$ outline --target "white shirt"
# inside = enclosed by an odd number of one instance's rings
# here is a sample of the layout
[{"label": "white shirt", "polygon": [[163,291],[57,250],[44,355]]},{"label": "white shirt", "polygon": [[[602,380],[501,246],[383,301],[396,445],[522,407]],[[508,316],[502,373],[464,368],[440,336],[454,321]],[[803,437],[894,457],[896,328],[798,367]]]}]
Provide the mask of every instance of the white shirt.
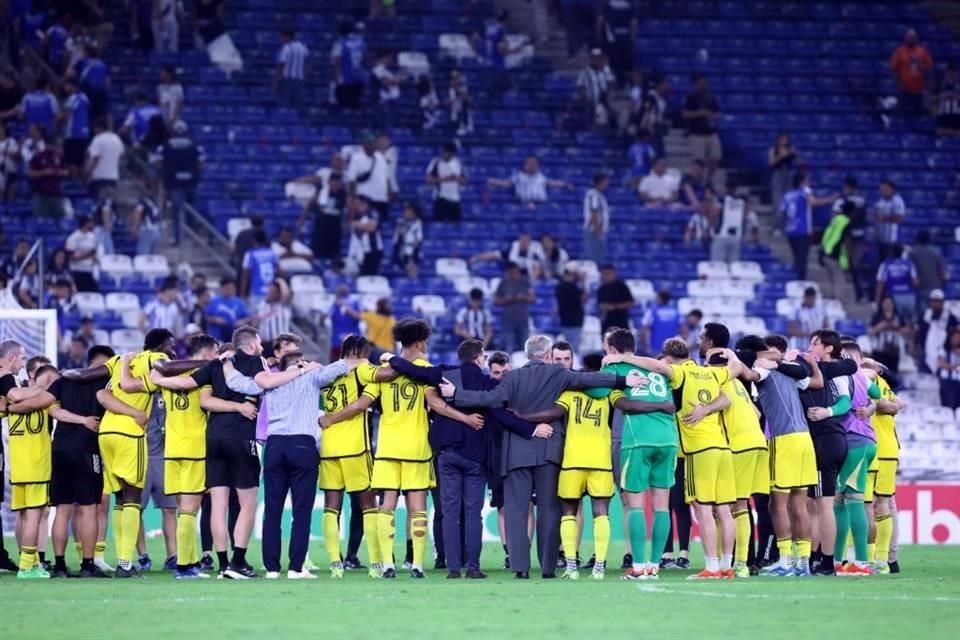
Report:
[{"label": "white shirt", "polygon": [[378,64],[373,67],[372,72],[379,82],[379,99],[381,103],[389,103],[400,99],[400,89],[399,84],[395,84],[396,76],[385,64]]},{"label": "white shirt", "polygon": [[399,156],[397,147],[393,145],[381,152],[386,160],[388,168],[388,185],[390,192],[395,193],[399,192],[397,177],[397,169],[399,161]]},{"label": "white shirt", "polygon": [[304,79],[305,62],[310,50],[304,44],[296,40],[291,42],[284,44],[277,56],[277,64],[283,65],[282,74],[282,78],[300,80]]},{"label": "white shirt", "polygon": [[174,121],[174,117],[176,106],[183,103],[184,97],[183,86],[178,82],[174,82],[170,84],[161,83],[157,87],[157,97],[159,106],[165,120],[169,125]]},{"label": "white shirt", "polygon": [[399,240],[401,256],[410,257],[414,255],[416,251],[423,241],[423,227],[421,219],[416,219],[412,221],[408,221],[404,219],[399,222],[396,231],[395,243]]},{"label": "white shirt", "polygon": [[594,188],[590,188],[587,192],[584,199],[583,210],[583,215],[584,219],[583,226],[584,230],[592,231],[591,222],[593,211],[599,211],[601,226],[600,234],[605,235],[609,229],[610,216],[608,203],[604,193]]},{"label": "white shirt", "polygon": [[[68,252],[77,253],[92,251],[97,249],[98,245],[98,240],[96,235],[93,231],[87,232],[77,229],[69,235],[66,240],[65,247]],[[74,271],[85,272],[93,272],[96,263],[96,259],[95,255],[79,260],[70,259],[70,269]]]},{"label": "white shirt", "polygon": [[257,314],[259,318],[258,329],[261,336],[264,340],[272,340],[281,334],[289,332],[292,318],[292,310],[289,304],[285,304],[281,302],[275,303],[269,303],[264,300],[258,305]]},{"label": "white shirt", "polygon": [[[346,174],[346,180],[356,184],[356,194],[365,196],[374,202],[383,203],[388,201],[388,189],[390,170],[387,160],[381,152],[375,151],[372,156],[360,151],[351,155]],[[369,172],[369,179],[358,183],[358,177]]]},{"label": "white shirt", "polygon": [[472,337],[482,340],[485,338],[485,328],[492,323],[492,315],[490,311],[484,307],[475,309],[470,306],[466,306],[458,311],[456,318],[456,323],[463,326]]},{"label": "white shirt", "polygon": [[[895,193],[888,199],[882,198],[877,201],[874,206],[877,215],[894,215],[905,216],[906,210],[904,201],[899,194]],[[883,222],[878,222],[876,228],[877,240],[883,243],[892,244],[897,242],[898,236],[899,223]]]},{"label": "white shirt", "polygon": [[91,180],[119,180],[119,169],[120,159],[124,152],[124,144],[118,135],[109,131],[105,131],[93,137],[88,150],[89,158],[99,158],[91,176]]},{"label": "white shirt", "polygon": [[147,319],[146,326],[148,330],[159,328],[164,328],[170,330],[174,335],[179,337],[182,333],[181,325],[183,319],[183,315],[179,306],[176,302],[164,303],[156,297],[145,304],[143,311]]},{"label": "white shirt", "polygon": [[18,150],[19,146],[15,138],[9,137],[0,141],[0,173],[15,173],[17,168],[17,164],[14,157]]},{"label": "white shirt", "polygon": [[588,66],[580,72],[577,82],[577,86],[584,89],[587,98],[591,103],[596,104],[614,82],[615,78],[609,66],[605,66],[598,70]]},{"label": "white shirt", "polygon": [[525,252],[521,247],[519,241],[514,241],[511,245],[508,255],[508,261],[516,264],[523,270],[528,273],[533,273],[536,264],[542,264],[545,260],[545,256],[543,252],[542,245],[537,241],[531,241]]},{"label": "white shirt", "polygon": [[638,190],[641,194],[645,194],[650,198],[660,200],[672,200],[676,195],[678,187],[677,181],[666,172],[662,176],[652,172],[640,181]]},{"label": "white shirt", "polygon": [[711,228],[708,218],[702,212],[697,212],[692,215],[687,224],[687,231],[690,235],[692,242],[701,242],[710,238]]},{"label": "white shirt", "polygon": [[516,171],[511,178],[517,197],[520,201],[525,203],[532,202],[547,202],[547,178],[542,172],[538,171],[532,174],[522,171]]},{"label": "white shirt", "polygon": [[426,173],[441,180],[434,188],[434,199],[441,199],[452,202],[460,202],[461,198],[459,181],[451,180],[447,181],[443,178],[460,177],[466,175],[459,159],[455,156],[448,161],[439,156],[431,161],[427,168]]}]

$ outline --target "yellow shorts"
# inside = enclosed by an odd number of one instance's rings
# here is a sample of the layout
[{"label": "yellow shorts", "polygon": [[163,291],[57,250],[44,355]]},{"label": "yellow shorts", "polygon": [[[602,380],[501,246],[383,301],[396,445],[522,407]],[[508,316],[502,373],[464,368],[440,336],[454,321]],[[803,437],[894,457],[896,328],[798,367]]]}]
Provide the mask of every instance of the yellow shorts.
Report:
[{"label": "yellow shorts", "polygon": [[374,462],[370,486],[375,490],[418,491],[424,491],[436,486],[432,461],[406,461],[387,459],[376,459]]},{"label": "yellow shorts", "polygon": [[896,479],[898,468],[898,459],[879,459],[874,461],[878,468],[875,477],[875,486],[874,495],[881,497],[891,497],[895,495],[896,491]]},{"label": "yellow shorts", "polygon": [[145,437],[141,436],[137,437],[112,433],[100,434],[98,439],[103,467],[104,493],[114,493],[121,490],[123,484],[142,489],[144,487],[147,465],[147,454]]},{"label": "yellow shorts", "polygon": [[734,473],[733,456],[729,449],[709,449],[701,452],[686,454],[685,464],[684,493],[686,503],[696,502],[700,504],[730,504],[736,501],[736,487]]},{"label": "yellow shorts", "polygon": [[28,483],[26,484],[15,484],[11,485],[11,494],[10,507],[11,511],[17,511],[27,509],[43,508],[49,504],[49,483]]},{"label": "yellow shorts", "polygon": [[767,449],[755,449],[733,453],[733,461],[737,500],[748,500],[752,494],[768,494],[770,489],[770,476],[769,453]]},{"label": "yellow shorts", "polygon": [[808,432],[799,432],[777,436],[771,439],[769,445],[769,455],[770,485],[771,491],[786,492],[796,489],[814,486],[818,484],[818,475],[815,450],[812,440]]},{"label": "yellow shorts", "polygon": [[356,456],[321,459],[320,464],[318,485],[321,490],[338,491],[345,491],[349,493],[365,491],[371,487],[372,461],[370,454],[366,452]]},{"label": "yellow shorts", "polygon": [[167,459],[164,463],[164,494],[171,495],[202,494],[206,492],[206,460]]},{"label": "yellow shorts", "polygon": [[613,470],[562,469],[559,475],[558,486],[558,495],[561,499],[570,500],[580,500],[583,496],[588,495],[592,498],[601,499],[610,499],[615,493]]}]

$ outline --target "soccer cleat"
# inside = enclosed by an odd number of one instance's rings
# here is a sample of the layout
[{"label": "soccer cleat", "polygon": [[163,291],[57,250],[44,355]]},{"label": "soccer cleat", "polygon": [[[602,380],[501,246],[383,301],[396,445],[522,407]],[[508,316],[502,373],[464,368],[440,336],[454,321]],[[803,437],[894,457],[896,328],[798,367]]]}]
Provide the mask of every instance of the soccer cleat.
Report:
[{"label": "soccer cleat", "polygon": [[449,570],[446,576],[447,581],[448,580],[452,580],[461,579],[462,577],[461,573],[459,571],[455,571]]},{"label": "soccer cleat", "polygon": [[140,556],[138,563],[138,570],[142,573],[149,572],[152,568],[152,561],[150,557],[146,554]]},{"label": "soccer cleat", "polygon": [[892,572],[888,563],[883,561],[879,561],[876,565],[876,573],[879,575],[888,575]]},{"label": "soccer cleat", "polygon": [[510,567],[510,559],[509,555],[506,555],[504,561],[504,569],[509,571]]},{"label": "soccer cleat", "polygon": [[723,578],[722,571],[709,571],[705,569],[704,570],[696,574],[687,577],[688,580],[715,580]]},{"label": "soccer cleat", "polygon": [[62,569],[55,569],[51,572],[49,572],[52,579],[57,579],[70,578],[75,577],[68,568]]},{"label": "soccer cleat", "polygon": [[900,574],[900,569],[899,562],[895,560],[889,562],[889,568],[891,574]]},{"label": "soccer cleat", "polygon": [[381,575],[382,579],[393,579],[397,578],[397,576],[395,568],[392,567],[385,569]]},{"label": "soccer cleat", "polygon": [[659,567],[655,565],[648,565],[644,570],[645,575],[647,580],[659,580]]},{"label": "soccer cleat", "polygon": [[414,579],[425,579],[426,577],[425,573],[421,570],[417,568],[411,568],[410,573],[410,577]]},{"label": "soccer cleat", "polygon": [[643,568],[639,569],[631,568],[622,575],[621,578],[622,580],[633,581],[641,581],[647,579],[647,570]]},{"label": "soccer cleat", "polygon": [[668,570],[672,569],[676,569],[678,568],[674,559],[672,558],[661,558],[659,565],[659,568]]},{"label": "soccer cleat", "polygon": [[77,577],[82,579],[103,578],[107,578],[111,577],[108,575],[95,565],[89,569],[81,569]]},{"label": "soccer cleat", "polygon": [[579,572],[575,569],[567,568],[563,574],[562,573],[561,579],[568,580],[579,580]]},{"label": "soccer cleat", "polygon": [[747,578],[751,577],[751,569],[745,565],[734,567],[733,571],[737,579],[738,578]]},{"label": "soccer cleat", "polygon": [[[265,579],[272,580],[279,579],[280,575],[280,571],[267,571],[265,574]],[[221,577],[225,577],[225,572],[221,573]]]},{"label": "soccer cleat", "polygon": [[177,570],[177,556],[171,556],[164,561],[163,570],[172,572]]},{"label": "soccer cleat", "polygon": [[472,580],[485,579],[489,576],[477,568],[472,570],[467,570],[464,578]]},{"label": "soccer cleat", "polygon": [[622,564],[621,565],[621,569],[628,569],[632,568],[633,562],[633,558],[632,554],[628,553],[623,556]]},{"label": "soccer cleat", "polygon": [[566,567],[566,559],[565,555],[563,551],[561,551],[558,556],[556,563],[556,569],[562,569]]},{"label": "soccer cleat", "polygon": [[[319,570],[319,567],[314,564],[308,556],[306,556],[303,563],[302,568],[303,570],[311,572]],[[358,566],[360,561],[357,561]]]},{"label": "soccer cleat", "polygon": [[[287,580],[311,580],[316,579],[319,577],[304,568],[300,571],[287,570]],[[343,571],[342,567],[338,569],[339,571],[339,577],[332,572],[331,578],[343,578]]]},{"label": "soccer cleat", "polygon": [[28,570],[19,570],[17,574],[17,579],[31,580],[36,579],[48,579],[52,576],[40,565],[36,565]]},{"label": "soccer cleat", "polygon": [[413,565],[412,566],[412,561],[405,560],[402,566],[404,570],[408,570],[412,569]]},{"label": "soccer cleat", "polygon": [[[340,563],[334,563],[336,564],[330,567],[330,579],[344,579],[344,569],[343,565],[335,566]],[[289,578],[289,572],[288,575]]]},{"label": "soccer cleat", "polygon": [[[343,561],[343,568],[346,570],[362,570],[368,568],[362,564],[358,558],[348,558]],[[307,568],[306,562],[303,568]],[[316,569],[310,569],[312,571]]]},{"label": "soccer cleat", "polygon": [[[588,560],[584,567],[592,570],[596,563],[596,556],[594,553]],[[579,556],[578,558],[578,565],[579,563]]]},{"label": "soccer cleat", "polygon": [[591,572],[591,580],[605,580],[605,568],[599,568],[595,566]]},{"label": "soccer cleat", "polygon": [[721,579],[730,580],[735,579],[736,575],[733,569],[729,568],[730,569],[724,569],[720,570],[720,575]]},{"label": "soccer cleat", "polygon": [[200,561],[200,569],[203,571],[211,571],[214,567],[214,563],[213,559],[211,555],[203,555]]},{"label": "soccer cleat", "polygon": [[778,564],[770,568],[763,575],[774,577],[793,577],[796,575],[793,566],[786,566]]},{"label": "soccer cleat", "polygon": [[446,563],[445,560],[441,559],[436,559],[434,565],[434,569],[437,570],[445,570],[448,568]]},{"label": "soccer cleat", "polygon": [[378,566],[370,566],[368,569],[368,577],[372,579],[380,579],[382,576],[382,569]]},{"label": "soccer cleat", "polygon": [[750,577],[758,576],[760,572],[760,568],[756,565],[752,565],[748,567],[748,573]]},{"label": "soccer cleat", "polygon": [[101,558],[95,558],[94,561],[95,566],[105,573],[114,573],[114,568],[107,563]]},{"label": "soccer cleat", "polygon": [[528,580],[530,579],[529,572],[525,571],[517,571],[519,572],[515,572],[514,578],[516,579],[523,580]]},{"label": "soccer cleat", "polygon": [[688,558],[684,557],[679,557],[675,560],[676,568],[682,570],[686,570],[690,569],[690,562]]},{"label": "soccer cleat", "polygon": [[142,576],[138,570],[135,566],[131,565],[131,567],[127,569],[121,568],[123,567],[118,567],[114,573],[114,579],[129,579],[142,578]]},{"label": "soccer cleat", "polygon": [[175,570],[174,575],[174,579],[179,580],[190,580],[194,579],[207,578],[207,576],[198,570],[197,571],[193,567],[183,570]]},{"label": "soccer cleat", "polygon": [[240,580],[253,579],[258,577],[255,571],[248,565],[238,566],[231,563],[225,571],[224,574],[225,578],[235,580]]},{"label": "soccer cleat", "polygon": [[861,577],[874,575],[874,573],[869,566],[861,565],[854,563],[849,563],[844,565],[841,570],[837,571],[837,575],[843,577]]},{"label": "soccer cleat", "polygon": [[794,575],[797,577],[809,577],[813,575],[810,568],[809,564],[803,563],[804,564],[798,563],[794,568]]},{"label": "soccer cleat", "polygon": [[832,566],[822,563],[821,563],[811,572],[815,576],[837,576],[836,570]]}]

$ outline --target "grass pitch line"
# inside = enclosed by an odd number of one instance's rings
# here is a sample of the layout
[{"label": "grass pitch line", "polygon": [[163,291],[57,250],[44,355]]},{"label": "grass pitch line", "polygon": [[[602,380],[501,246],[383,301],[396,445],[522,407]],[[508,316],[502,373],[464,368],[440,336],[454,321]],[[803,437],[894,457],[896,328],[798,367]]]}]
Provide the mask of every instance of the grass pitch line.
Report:
[{"label": "grass pitch line", "polygon": [[731,599],[751,599],[758,600],[781,599],[787,597],[791,599],[835,601],[835,600],[880,601],[934,602],[947,603],[960,603],[960,597],[945,596],[923,597],[917,597],[906,595],[874,596],[866,595],[830,594],[786,594],[782,593],[768,594],[704,591],[695,588],[687,589],[650,585],[638,585],[638,589],[644,593],[667,594],[712,598]]}]

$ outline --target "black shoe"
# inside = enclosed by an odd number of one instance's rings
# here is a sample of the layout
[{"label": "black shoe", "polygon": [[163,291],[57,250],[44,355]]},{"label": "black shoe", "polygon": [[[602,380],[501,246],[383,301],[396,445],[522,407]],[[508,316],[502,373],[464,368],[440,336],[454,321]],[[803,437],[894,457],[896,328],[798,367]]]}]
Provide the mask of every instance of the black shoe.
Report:
[{"label": "black shoe", "polygon": [[52,574],[55,571],[53,563],[48,560],[43,560],[40,564],[44,570],[48,573]]},{"label": "black shoe", "polygon": [[561,551],[558,556],[556,563],[556,568],[562,569],[566,567],[566,559],[565,554]]},{"label": "black shoe", "polygon": [[101,578],[107,578],[111,577],[105,573],[98,567],[95,566],[89,569],[83,569],[75,576],[82,579]]},{"label": "black shoe", "polygon": [[214,569],[214,564],[213,557],[209,555],[204,555],[200,560],[199,564],[202,571],[210,571]]},{"label": "black shoe", "polygon": [[422,570],[413,567],[410,571],[411,578],[416,579],[422,579],[427,578]]},{"label": "black shoe", "polygon": [[529,572],[525,571],[519,571],[515,573],[515,579],[528,580],[529,578]]},{"label": "black shoe", "polygon": [[75,577],[68,568],[60,570],[61,569],[54,569],[52,573],[50,573],[50,577],[53,579],[70,578]]},{"label": "black shoe", "polygon": [[893,561],[888,563],[889,568],[891,574],[898,574],[900,573],[900,569],[898,561]]},{"label": "black shoe", "polygon": [[621,565],[621,569],[632,569],[633,565],[633,558],[632,554],[628,553],[623,556],[622,564]]},{"label": "black shoe", "polygon": [[504,565],[504,569],[509,571],[510,567],[510,559],[509,554],[505,556]]},{"label": "black shoe", "polygon": [[478,579],[485,579],[488,577],[485,573],[478,569],[476,570],[467,570],[465,578],[475,580]]},{"label": "black shoe", "polygon": [[596,563],[596,557],[594,553],[587,562],[586,564],[586,568],[592,570]]},{"label": "black shoe", "polygon": [[446,579],[450,580],[451,579],[461,579],[461,573],[458,571],[449,571],[447,574]]},{"label": "black shoe", "polygon": [[4,556],[0,561],[0,572],[8,572],[15,573],[19,571],[19,568],[18,564],[13,562],[8,556]]},{"label": "black shoe", "polygon": [[816,568],[811,571],[812,575],[819,576],[836,576],[836,572],[832,564],[820,563]]},{"label": "black shoe", "polygon": [[760,570],[758,566],[754,565],[753,565],[749,567],[749,570],[750,576],[758,576]]},{"label": "black shoe", "polygon": [[240,580],[253,579],[258,577],[256,572],[248,565],[239,566],[231,563],[223,573],[225,579]]},{"label": "black shoe", "polygon": [[678,569],[686,570],[690,568],[690,562],[688,558],[683,557],[679,557],[674,561]]},{"label": "black shoe", "polygon": [[434,568],[436,570],[444,570],[448,568],[446,563],[445,560],[443,560],[439,559],[435,561]]},{"label": "black shoe", "polygon": [[542,579],[553,579],[557,578],[556,573],[551,572],[551,573],[544,574],[542,575]]},{"label": "black shoe", "polygon": [[576,558],[576,564],[578,569],[582,567],[582,561],[580,556],[579,553],[577,553]]},{"label": "black shoe", "polygon": [[359,559],[354,557],[344,560],[343,564],[343,568],[347,570],[364,570],[368,568],[363,565]]},{"label": "black shoe", "polygon": [[125,569],[121,567],[117,568],[114,573],[114,578],[119,579],[142,578],[142,576],[138,570],[134,567],[132,565],[129,569]]},{"label": "black shoe", "polygon": [[384,579],[395,579],[397,576],[395,568],[392,567],[384,570],[381,576]]},{"label": "black shoe", "polygon": [[677,568],[674,558],[661,558],[659,565],[660,570],[668,570]]}]

